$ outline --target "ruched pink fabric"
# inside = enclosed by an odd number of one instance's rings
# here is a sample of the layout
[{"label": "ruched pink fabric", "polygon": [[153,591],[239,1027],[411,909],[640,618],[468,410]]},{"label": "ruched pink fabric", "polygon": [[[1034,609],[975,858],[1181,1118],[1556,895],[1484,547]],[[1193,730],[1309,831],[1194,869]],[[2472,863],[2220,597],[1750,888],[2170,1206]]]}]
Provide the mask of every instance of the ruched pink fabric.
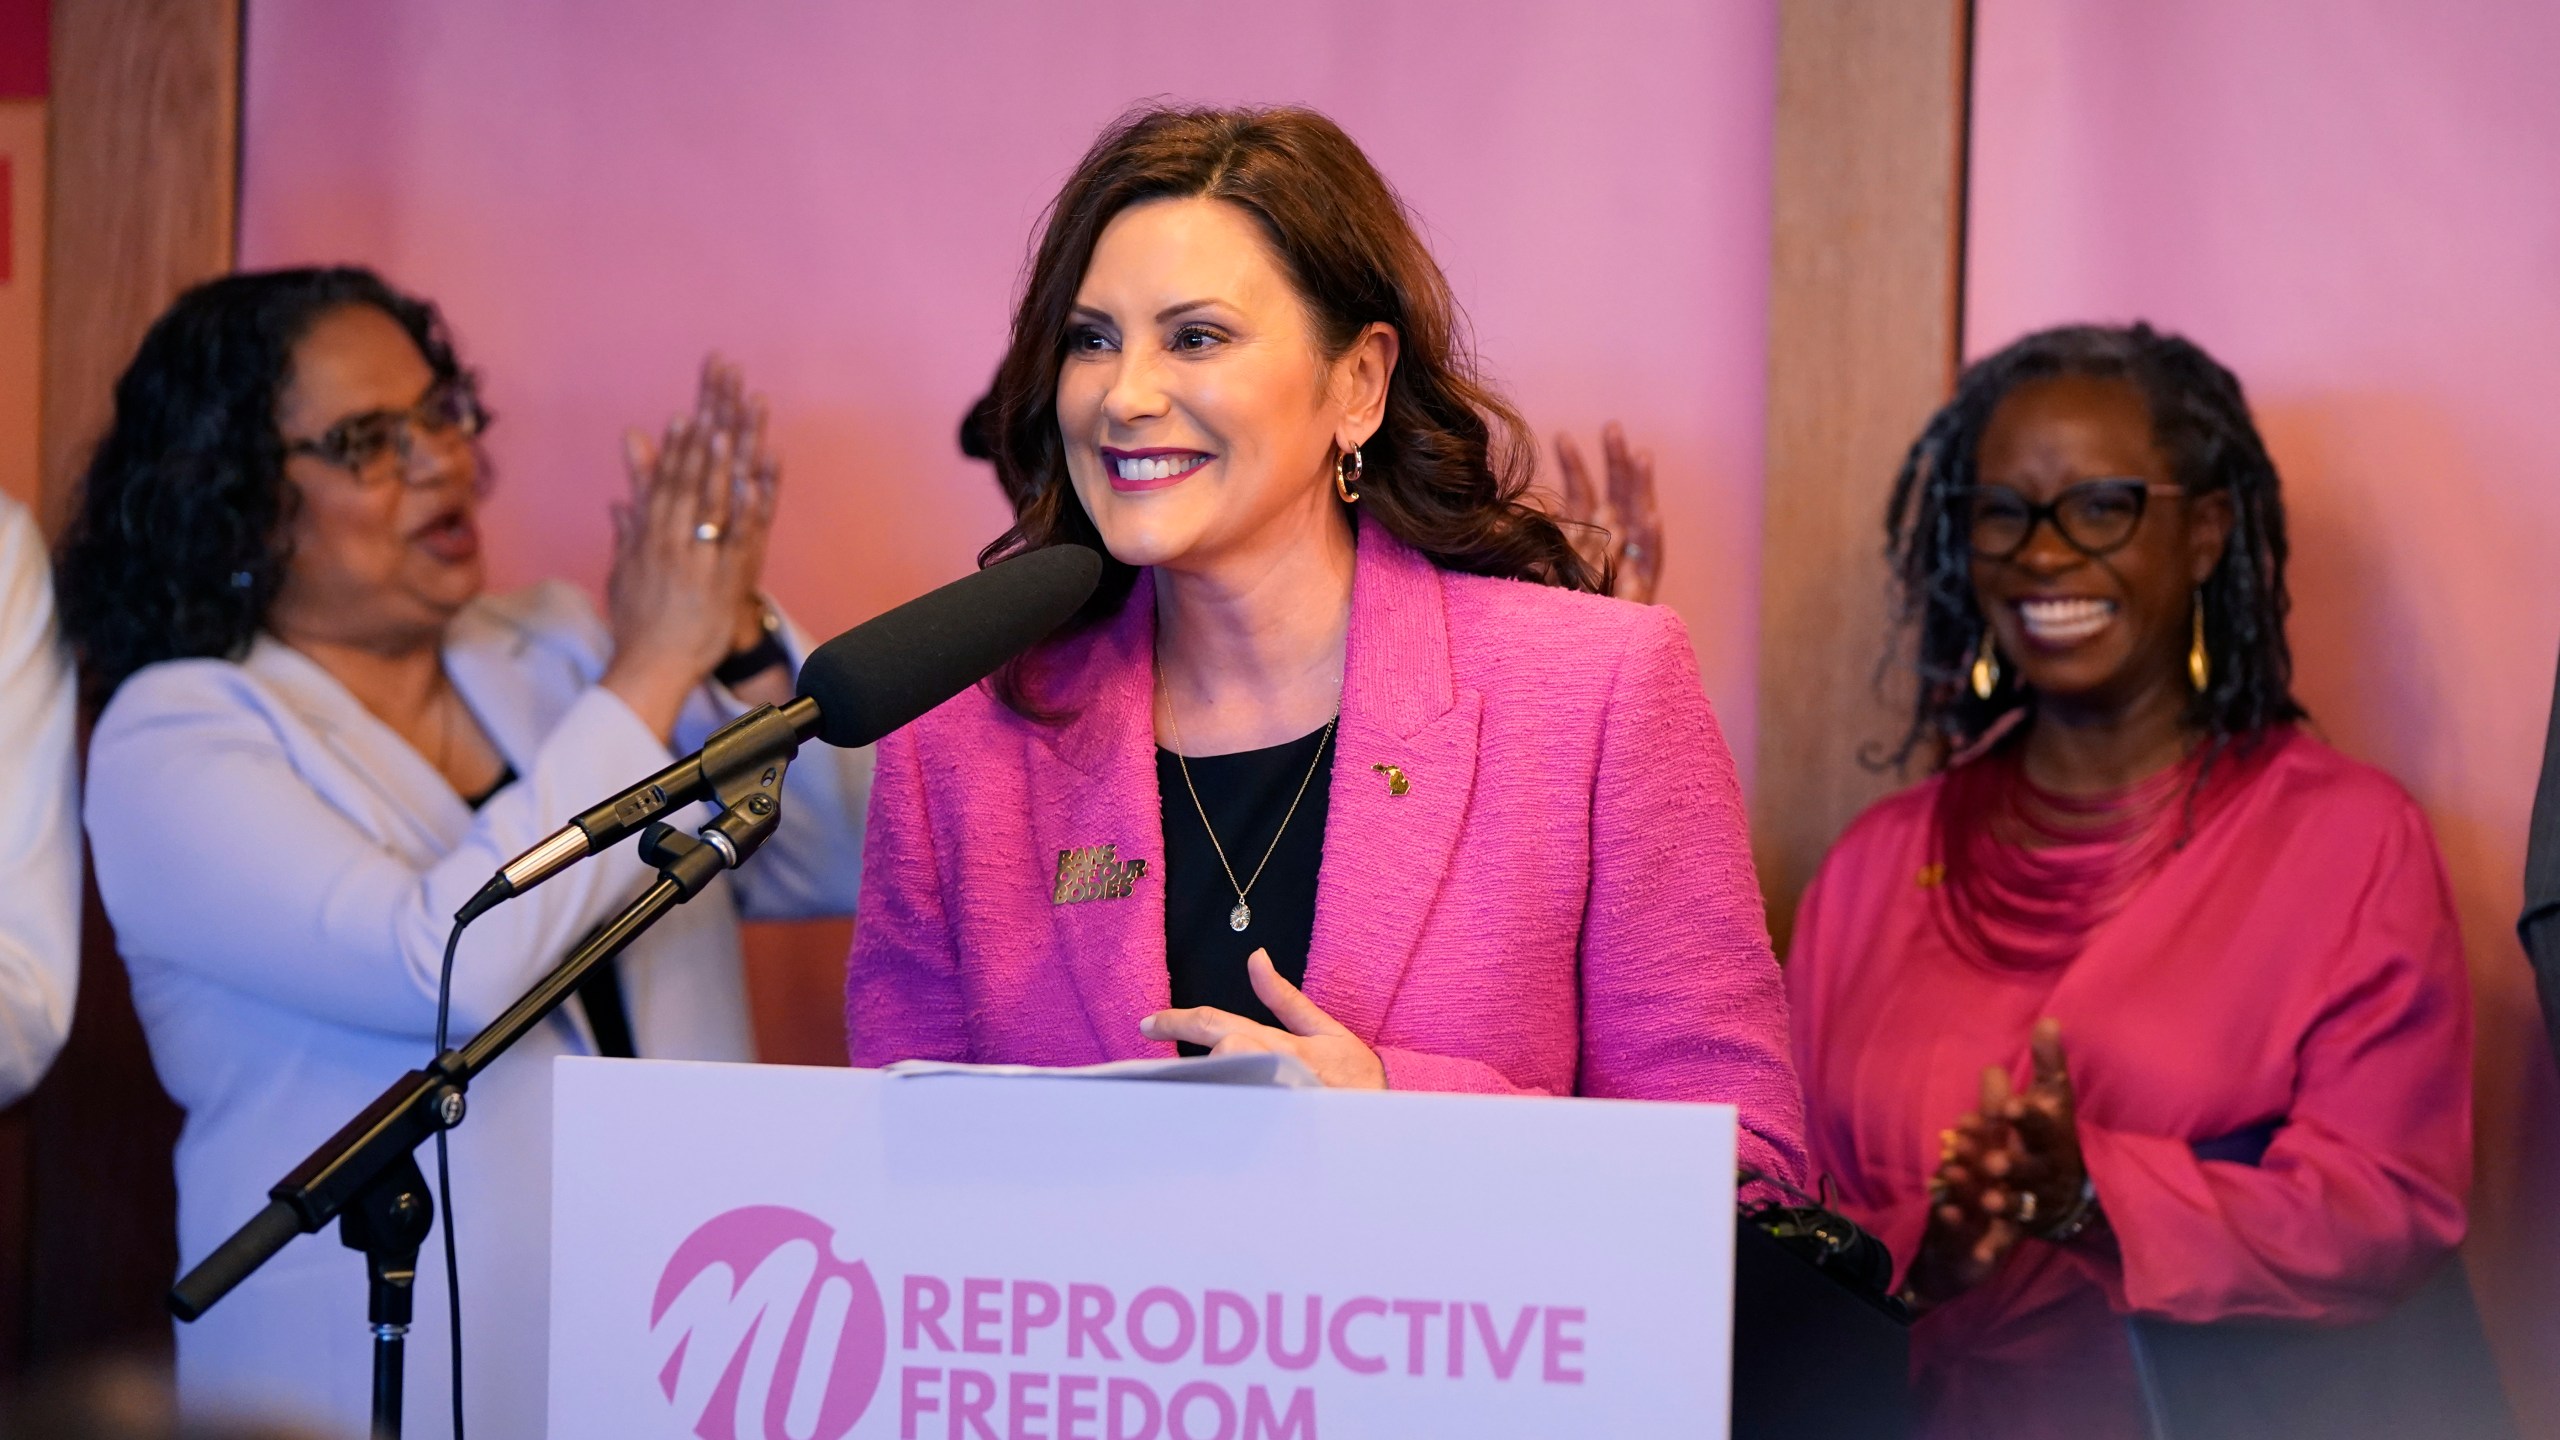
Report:
[{"label": "ruched pink fabric", "polygon": [[2276,752],[2067,962],[2039,970],[1994,968],[1966,959],[1942,936],[1927,886],[1936,779],[1875,805],[1837,844],[1808,893],[1790,951],[1788,978],[1816,1172],[1838,1180],[1843,1209],[1884,1238],[1907,1267],[1922,1236],[1940,1130],[1976,1106],[1982,1068],[2001,1064],[2026,1084],[2028,1031],[2041,1015],[2059,1019],[2078,1105],[2081,1139],[2113,1236],[2060,1248],[2025,1241],[1990,1281],[1925,1317],[1915,1331],[1915,1365],[1933,1413],[1928,1435],[2106,1440],[2147,1435],[2120,1313],[2192,1322],[2257,1318],[2345,1323],[2378,1317],[2463,1237],[2471,1169],[2471,1003],[2453,907],[2437,849],[2421,811],[2394,781],[2303,734],[2285,733]]}]

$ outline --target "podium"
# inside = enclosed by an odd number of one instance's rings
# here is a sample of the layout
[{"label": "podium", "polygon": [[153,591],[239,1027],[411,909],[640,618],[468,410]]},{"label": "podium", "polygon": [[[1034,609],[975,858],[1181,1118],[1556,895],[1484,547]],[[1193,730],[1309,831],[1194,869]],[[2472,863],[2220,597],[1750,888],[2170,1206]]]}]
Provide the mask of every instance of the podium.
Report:
[{"label": "podium", "polygon": [[[550,1433],[788,1440],[1037,1436],[1065,1440],[1338,1440],[1361,1436],[1726,1436],[1733,1341],[1735,1116],[1730,1106],[1497,1098],[1035,1075],[886,1072],[564,1058],[556,1064]],[[1237,1066],[1196,1060],[1157,1067],[1194,1078]]]}]

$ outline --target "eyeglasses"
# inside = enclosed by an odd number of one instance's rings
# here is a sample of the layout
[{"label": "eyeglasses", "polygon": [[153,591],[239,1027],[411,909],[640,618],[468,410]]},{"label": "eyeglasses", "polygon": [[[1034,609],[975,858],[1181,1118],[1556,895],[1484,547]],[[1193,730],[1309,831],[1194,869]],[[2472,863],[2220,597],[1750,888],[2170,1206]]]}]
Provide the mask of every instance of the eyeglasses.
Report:
[{"label": "eyeglasses", "polygon": [[2024,551],[2038,525],[2049,521],[2064,541],[2091,559],[2102,557],[2126,546],[2137,531],[2151,494],[2184,494],[2183,485],[2151,483],[2135,478],[2106,478],[2075,483],[2049,502],[2035,503],[2006,486],[1976,486],[1966,492],[1971,553],[1982,559],[2007,560]]},{"label": "eyeglasses", "polygon": [[466,380],[456,379],[437,382],[416,404],[405,410],[376,410],[349,417],[334,424],[318,438],[287,441],[287,454],[310,455],[362,479],[377,478],[382,461],[396,454],[403,474],[410,467],[419,435],[471,438],[481,433],[487,419],[475,392]]}]

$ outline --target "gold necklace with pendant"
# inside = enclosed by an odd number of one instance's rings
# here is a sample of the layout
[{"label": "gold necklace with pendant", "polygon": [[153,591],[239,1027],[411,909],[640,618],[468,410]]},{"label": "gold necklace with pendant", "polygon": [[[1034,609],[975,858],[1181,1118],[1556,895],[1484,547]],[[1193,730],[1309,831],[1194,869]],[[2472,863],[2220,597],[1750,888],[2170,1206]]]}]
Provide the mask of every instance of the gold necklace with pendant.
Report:
[{"label": "gold necklace with pendant", "polygon": [[1168,691],[1165,695],[1165,715],[1172,734],[1174,752],[1186,786],[1215,852],[1238,898],[1229,916],[1230,930],[1240,933],[1248,928],[1253,918],[1248,899],[1250,889],[1258,882],[1308,789],[1339,719],[1339,714],[1328,720],[1308,770],[1274,838],[1250,878],[1240,883],[1210,822],[1187,767],[1175,711]]}]

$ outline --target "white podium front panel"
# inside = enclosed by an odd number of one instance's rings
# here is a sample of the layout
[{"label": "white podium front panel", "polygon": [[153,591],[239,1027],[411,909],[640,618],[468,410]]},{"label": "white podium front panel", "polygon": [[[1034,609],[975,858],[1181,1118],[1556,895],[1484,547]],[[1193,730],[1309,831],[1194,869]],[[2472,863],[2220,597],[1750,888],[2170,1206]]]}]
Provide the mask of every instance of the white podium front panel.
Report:
[{"label": "white podium front panel", "polygon": [[567,1059],[557,1061],[550,1434],[712,1440],[1410,1440],[1414,1437],[1724,1436],[1727,1416],[1735,1117],[1731,1107],[1257,1088],[1140,1082]]}]

